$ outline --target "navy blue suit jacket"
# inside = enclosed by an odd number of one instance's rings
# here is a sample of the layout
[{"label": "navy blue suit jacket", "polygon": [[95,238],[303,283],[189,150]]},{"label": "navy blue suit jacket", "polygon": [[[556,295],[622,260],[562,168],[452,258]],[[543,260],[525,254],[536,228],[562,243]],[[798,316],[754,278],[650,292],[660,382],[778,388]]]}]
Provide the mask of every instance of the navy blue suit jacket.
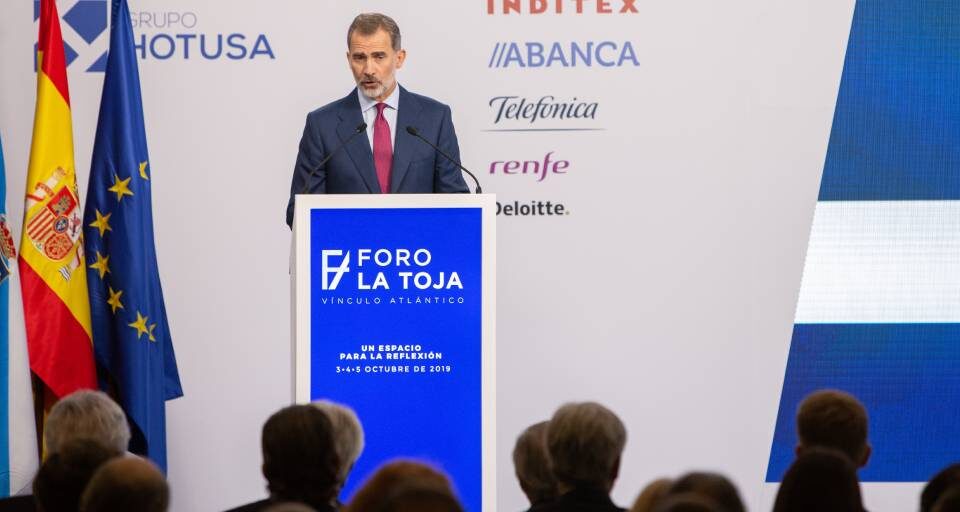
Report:
[{"label": "navy blue suit jacket", "polygon": [[[354,133],[363,120],[356,88],[348,96],[308,113],[293,175],[286,216],[287,225],[292,225],[295,195],[299,193],[324,194],[381,193],[369,140],[366,134],[359,134],[332,157],[325,166],[310,173],[326,156]],[[459,168],[422,141],[407,133],[406,128],[413,125],[422,135],[459,161],[459,148],[449,107],[430,98],[412,93],[400,86],[390,188],[390,193],[450,193],[469,192]]]}]

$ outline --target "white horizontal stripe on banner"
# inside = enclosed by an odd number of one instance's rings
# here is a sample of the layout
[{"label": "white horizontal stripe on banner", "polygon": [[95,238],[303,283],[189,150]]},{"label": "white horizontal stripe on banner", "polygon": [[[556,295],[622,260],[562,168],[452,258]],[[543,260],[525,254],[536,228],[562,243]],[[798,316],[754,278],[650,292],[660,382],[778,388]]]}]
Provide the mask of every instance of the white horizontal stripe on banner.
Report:
[{"label": "white horizontal stripe on banner", "polygon": [[960,201],[820,201],[816,207],[797,307],[795,323],[960,323]]}]

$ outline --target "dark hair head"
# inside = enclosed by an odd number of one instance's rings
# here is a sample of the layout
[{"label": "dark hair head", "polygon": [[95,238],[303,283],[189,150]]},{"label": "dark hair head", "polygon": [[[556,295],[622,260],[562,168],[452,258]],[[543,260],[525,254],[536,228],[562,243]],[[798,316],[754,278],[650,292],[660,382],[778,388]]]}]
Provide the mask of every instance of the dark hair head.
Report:
[{"label": "dark hair head", "polygon": [[855,467],[846,455],[836,450],[821,448],[813,448],[799,455],[784,475],[772,512],[862,512],[861,495]]},{"label": "dark hair head", "polygon": [[932,512],[954,512],[960,510],[960,486],[955,486],[949,489],[939,497],[933,506]]},{"label": "dark hair head", "polygon": [[731,481],[722,475],[716,473],[700,472],[690,472],[676,479],[666,494],[671,495],[689,493],[698,495],[708,499],[724,512],[744,512],[745,508],[737,489]]},{"label": "dark hair head", "polygon": [[692,492],[688,492],[667,496],[654,508],[654,512],[722,512],[722,509],[717,506],[713,501],[706,497]]},{"label": "dark hair head", "polygon": [[264,425],[262,433],[263,471],[272,497],[279,500],[303,502],[314,506],[327,505],[336,493],[340,464],[334,444],[331,423],[323,412],[311,405],[294,405],[282,409],[270,417]]},{"label": "dark hair head", "polygon": [[94,474],[82,496],[80,509],[84,512],[109,512],[125,510],[143,512],[166,512],[169,505],[169,488],[163,474],[148,460],[137,457],[118,457],[103,464]]},{"label": "dark hair head", "polygon": [[33,493],[35,501],[44,512],[76,512],[84,489],[97,469],[110,459],[119,455],[116,450],[89,439],[72,439],[64,442],[56,453],[51,453],[41,465],[33,483]]},{"label": "dark hair head", "polygon": [[667,493],[673,483],[672,479],[664,478],[660,478],[647,484],[641,491],[630,510],[630,512],[652,512],[658,504],[662,502],[667,495]]},{"label": "dark hair head", "polygon": [[[425,489],[435,493],[440,493],[455,496],[448,478],[441,472],[421,462],[400,460],[386,463],[367,479],[344,510],[348,512],[376,512],[389,510],[393,499],[406,492],[411,492],[416,489]],[[414,495],[411,500],[417,499]]]},{"label": "dark hair head", "polygon": [[960,463],[949,466],[943,469],[933,476],[923,489],[921,496],[920,512],[931,512],[934,505],[941,496],[952,487],[960,486]]},{"label": "dark hair head", "polygon": [[867,453],[868,419],[866,409],[856,398],[845,392],[834,390],[821,390],[810,394],[800,404],[797,415],[797,432],[800,444],[805,448],[818,446],[830,448],[841,451],[857,465],[861,465],[865,460]]},{"label": "dark hair head", "polygon": [[380,512],[463,512],[463,508],[448,487],[440,485],[434,485],[422,483],[416,483],[399,488],[388,497]]},{"label": "dark hair head", "polygon": [[377,31],[382,29],[390,35],[392,49],[398,52],[401,48],[401,37],[400,30],[396,22],[388,16],[380,13],[360,13],[353,21],[348,29],[347,40],[347,46],[350,47],[351,38],[354,32],[367,36],[374,35]]},{"label": "dark hair head", "polygon": [[548,422],[544,421],[530,426],[518,437],[513,452],[513,459],[516,475],[523,491],[532,505],[552,501],[558,496],[557,482],[551,471],[546,445],[546,433]]}]

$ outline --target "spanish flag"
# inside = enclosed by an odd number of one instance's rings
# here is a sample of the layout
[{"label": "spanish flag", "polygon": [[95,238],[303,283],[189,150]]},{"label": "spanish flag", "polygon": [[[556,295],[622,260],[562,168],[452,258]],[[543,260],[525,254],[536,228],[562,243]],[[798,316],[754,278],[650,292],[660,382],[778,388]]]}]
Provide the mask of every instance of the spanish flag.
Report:
[{"label": "spanish flag", "polygon": [[79,204],[74,163],[71,113],[63,42],[55,0],[41,0],[38,50],[37,95],[33,137],[26,183],[24,222],[21,236],[19,265],[30,367],[54,398],[60,398],[78,389],[97,387],[91,337],[91,325],[86,272],[84,266],[82,212]]}]

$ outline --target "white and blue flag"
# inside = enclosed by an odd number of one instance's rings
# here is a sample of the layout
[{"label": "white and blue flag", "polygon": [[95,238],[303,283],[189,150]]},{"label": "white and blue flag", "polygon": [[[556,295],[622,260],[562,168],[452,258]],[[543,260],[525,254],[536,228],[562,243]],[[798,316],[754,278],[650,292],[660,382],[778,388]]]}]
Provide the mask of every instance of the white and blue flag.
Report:
[{"label": "white and blue flag", "polygon": [[[6,182],[2,146],[0,142],[0,395],[2,402],[0,409],[0,497],[29,493],[31,483],[38,466],[38,449],[26,341],[15,261],[15,246],[6,221]],[[10,289],[17,291],[11,295]]]}]

